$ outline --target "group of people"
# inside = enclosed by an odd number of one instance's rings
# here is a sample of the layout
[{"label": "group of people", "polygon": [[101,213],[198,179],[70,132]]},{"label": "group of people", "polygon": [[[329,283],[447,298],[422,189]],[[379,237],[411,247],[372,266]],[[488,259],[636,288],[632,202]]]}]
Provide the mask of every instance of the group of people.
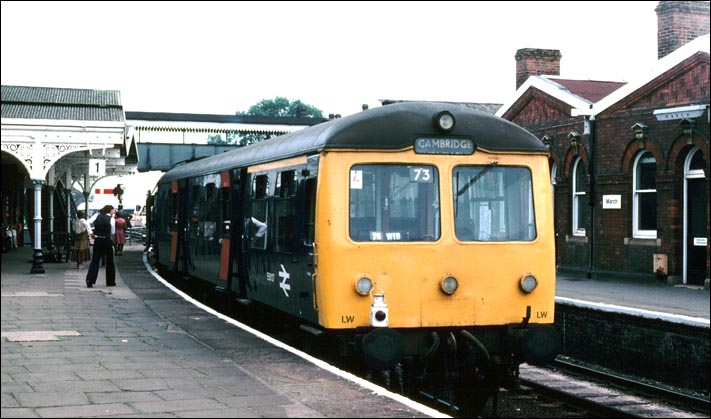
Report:
[{"label": "group of people", "polygon": [[[85,269],[83,262],[91,260],[86,279],[86,284],[90,289],[96,282],[100,263],[106,265],[106,286],[115,286],[115,269],[113,255],[122,256],[126,238],[126,230],[130,227],[130,223],[121,212],[117,212],[112,205],[106,205],[96,214],[87,220],[85,211],[77,211],[77,217],[73,224],[73,230],[75,238],[71,258],[77,265],[77,269]],[[94,238],[94,250],[92,255],[90,251],[90,237]]]}]

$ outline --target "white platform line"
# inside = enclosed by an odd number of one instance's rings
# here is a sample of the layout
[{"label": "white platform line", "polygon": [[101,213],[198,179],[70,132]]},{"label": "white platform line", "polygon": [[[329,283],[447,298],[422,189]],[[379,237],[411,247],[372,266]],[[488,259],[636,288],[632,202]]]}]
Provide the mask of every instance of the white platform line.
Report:
[{"label": "white platform line", "polygon": [[556,302],[572,305],[578,307],[588,308],[603,311],[617,313],[622,313],[652,319],[657,319],[673,323],[684,324],[693,326],[710,328],[710,320],[708,319],[655,311],[616,305],[604,303],[588,301],[563,297],[555,297]]},{"label": "white platform line", "polygon": [[175,287],[164,279],[156,272],[152,268],[148,262],[146,251],[143,254],[143,262],[147,269],[153,276],[167,287],[187,301],[207,312],[262,339],[267,342],[273,345],[283,349],[313,364],[338,376],[355,383],[372,391],[374,394],[387,397],[422,413],[433,417],[442,418],[449,418],[450,416],[414,401],[354,375],[348,372],[344,371],[308,354],[290,346],[246,325],[220,313],[196,300]]}]

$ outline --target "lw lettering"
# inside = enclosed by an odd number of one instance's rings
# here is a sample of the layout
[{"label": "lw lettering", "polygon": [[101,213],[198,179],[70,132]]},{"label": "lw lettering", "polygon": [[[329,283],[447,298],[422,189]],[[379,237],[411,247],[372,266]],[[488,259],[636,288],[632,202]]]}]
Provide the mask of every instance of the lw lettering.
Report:
[{"label": "lw lettering", "polygon": [[540,319],[544,319],[547,318],[547,311],[540,311],[536,313],[536,318]]},{"label": "lw lettering", "polygon": [[354,315],[342,315],[341,317],[342,323],[346,324],[355,322],[354,321],[355,317]]}]

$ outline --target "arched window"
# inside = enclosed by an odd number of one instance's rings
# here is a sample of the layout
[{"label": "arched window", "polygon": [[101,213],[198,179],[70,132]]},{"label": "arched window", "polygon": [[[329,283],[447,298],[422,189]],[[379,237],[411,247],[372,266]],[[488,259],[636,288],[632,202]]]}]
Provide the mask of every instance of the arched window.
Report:
[{"label": "arched window", "polygon": [[588,181],[585,167],[580,156],[574,162],[572,173],[572,234],[575,236],[585,236],[586,233],[585,224],[588,217],[588,204],[586,201],[586,192],[588,188]]},{"label": "arched window", "polygon": [[656,173],[656,161],[653,155],[648,151],[643,151],[636,156],[633,168],[633,212],[632,216],[633,222],[633,238],[657,238],[657,208]]}]

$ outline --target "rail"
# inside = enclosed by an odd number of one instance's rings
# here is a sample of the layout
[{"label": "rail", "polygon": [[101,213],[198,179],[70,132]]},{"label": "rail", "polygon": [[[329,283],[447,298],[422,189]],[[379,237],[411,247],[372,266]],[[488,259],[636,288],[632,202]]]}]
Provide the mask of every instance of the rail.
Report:
[{"label": "rail", "polygon": [[570,373],[591,378],[631,390],[643,395],[663,400],[668,403],[685,408],[689,408],[708,413],[711,407],[711,403],[709,399],[705,399],[661,386],[634,379],[584,366],[571,362],[560,359],[555,359],[553,365],[560,370],[564,370]]}]

